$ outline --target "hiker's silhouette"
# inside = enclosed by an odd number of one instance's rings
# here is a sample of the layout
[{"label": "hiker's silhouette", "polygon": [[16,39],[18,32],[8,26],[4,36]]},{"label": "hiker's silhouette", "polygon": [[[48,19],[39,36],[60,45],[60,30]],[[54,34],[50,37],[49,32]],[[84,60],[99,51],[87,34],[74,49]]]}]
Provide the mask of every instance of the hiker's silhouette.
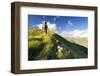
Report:
[{"label": "hiker's silhouette", "polygon": [[44,23],[44,27],[41,28],[45,31],[46,35],[47,34],[48,28],[47,22]]}]

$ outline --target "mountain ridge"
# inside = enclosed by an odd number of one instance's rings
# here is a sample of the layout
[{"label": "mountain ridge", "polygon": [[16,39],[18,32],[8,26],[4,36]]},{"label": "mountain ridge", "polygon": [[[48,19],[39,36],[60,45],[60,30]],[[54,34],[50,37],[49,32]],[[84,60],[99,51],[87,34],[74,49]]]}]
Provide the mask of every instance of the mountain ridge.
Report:
[{"label": "mountain ridge", "polygon": [[29,29],[28,34],[29,38],[28,39],[28,48],[29,46],[28,51],[28,60],[45,60],[50,59],[48,60],[53,59],[76,59],[83,58],[87,58],[88,53],[87,50],[89,50],[85,47],[75,43],[73,43],[69,41],[57,34],[53,32],[49,31],[48,31],[47,35],[43,30],[37,29]]}]

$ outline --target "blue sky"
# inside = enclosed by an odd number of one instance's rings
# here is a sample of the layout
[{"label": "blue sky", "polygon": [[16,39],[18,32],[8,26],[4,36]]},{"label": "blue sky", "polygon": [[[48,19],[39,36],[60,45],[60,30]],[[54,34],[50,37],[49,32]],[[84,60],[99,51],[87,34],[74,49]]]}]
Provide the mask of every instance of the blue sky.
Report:
[{"label": "blue sky", "polygon": [[85,31],[85,34],[87,29],[88,29],[88,17],[83,17],[69,16],[53,16],[39,15],[28,15],[28,26],[34,28],[34,29],[39,28],[41,27],[39,26],[41,26],[43,21],[44,21],[48,22],[48,26],[51,28],[52,26],[52,29],[57,28],[54,30],[58,33],[59,31],[59,33],[63,32],[67,32],[67,35],[69,31],[70,33],[73,32],[75,33],[75,31],[79,32],[82,31],[80,32]]}]

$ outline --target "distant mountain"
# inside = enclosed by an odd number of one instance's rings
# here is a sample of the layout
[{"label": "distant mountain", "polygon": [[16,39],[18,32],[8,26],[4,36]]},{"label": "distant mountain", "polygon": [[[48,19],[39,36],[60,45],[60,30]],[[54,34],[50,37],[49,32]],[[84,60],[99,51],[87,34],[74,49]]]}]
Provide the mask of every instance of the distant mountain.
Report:
[{"label": "distant mountain", "polygon": [[87,58],[88,56],[88,48],[72,42],[72,41],[67,40],[59,35],[53,32],[50,31],[49,30],[47,35],[43,30],[37,29],[35,29],[29,28],[28,35],[28,60],[41,60],[56,59],[70,59],[83,58]]}]

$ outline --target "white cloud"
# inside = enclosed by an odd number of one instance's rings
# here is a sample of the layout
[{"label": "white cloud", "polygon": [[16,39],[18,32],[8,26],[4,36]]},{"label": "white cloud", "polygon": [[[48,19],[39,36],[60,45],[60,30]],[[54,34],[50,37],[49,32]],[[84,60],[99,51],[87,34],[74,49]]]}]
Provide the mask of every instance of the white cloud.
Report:
[{"label": "white cloud", "polygon": [[55,32],[57,29],[57,28],[56,24],[48,22],[47,21],[48,29]]},{"label": "white cloud", "polygon": [[42,25],[44,24],[40,23],[42,24],[38,24],[37,27],[40,29],[42,29]]},{"label": "white cloud", "polygon": [[[54,33],[57,29],[57,28],[56,24],[48,22],[47,21],[48,28],[50,31],[54,31]],[[45,22],[43,21],[42,23],[37,25],[38,28],[41,29],[42,29],[43,24],[41,24]]]},{"label": "white cloud", "polygon": [[32,27],[35,27],[37,25],[32,25]]},{"label": "white cloud", "polygon": [[67,25],[72,26],[74,24],[69,20],[68,19]]},{"label": "white cloud", "polygon": [[88,33],[87,30],[75,30],[71,31],[63,31],[60,33],[58,34],[64,37],[68,37],[81,38],[87,38],[88,37]]}]

